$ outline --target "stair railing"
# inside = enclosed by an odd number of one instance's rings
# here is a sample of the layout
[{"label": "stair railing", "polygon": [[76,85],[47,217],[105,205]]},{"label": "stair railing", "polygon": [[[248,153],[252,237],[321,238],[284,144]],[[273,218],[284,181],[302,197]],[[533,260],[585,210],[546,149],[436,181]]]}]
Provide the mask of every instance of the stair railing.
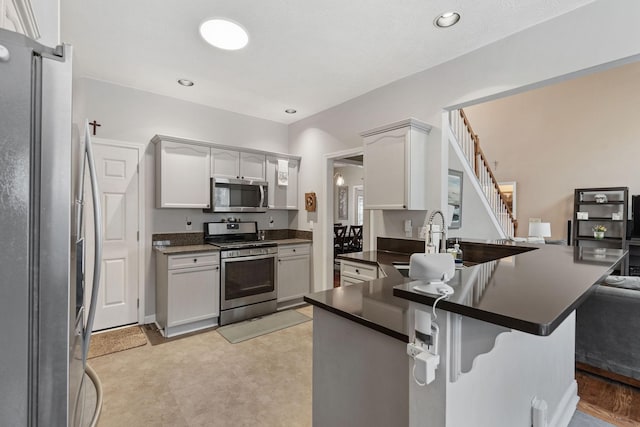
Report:
[{"label": "stair railing", "polygon": [[464,111],[462,109],[449,111],[449,122],[453,133],[469,164],[474,171],[487,200],[505,234],[510,237],[515,237],[518,224],[503,192],[500,190],[499,185],[480,146],[480,141],[478,135],[474,132]]}]

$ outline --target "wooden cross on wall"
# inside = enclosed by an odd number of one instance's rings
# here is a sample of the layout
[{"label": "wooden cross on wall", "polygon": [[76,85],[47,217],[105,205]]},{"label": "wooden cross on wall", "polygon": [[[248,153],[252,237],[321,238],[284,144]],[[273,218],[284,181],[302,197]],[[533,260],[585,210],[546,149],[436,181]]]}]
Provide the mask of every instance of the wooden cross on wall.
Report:
[{"label": "wooden cross on wall", "polygon": [[89,125],[93,127],[93,134],[95,137],[96,133],[96,128],[102,126],[95,120],[92,121],[94,122],[89,122]]}]

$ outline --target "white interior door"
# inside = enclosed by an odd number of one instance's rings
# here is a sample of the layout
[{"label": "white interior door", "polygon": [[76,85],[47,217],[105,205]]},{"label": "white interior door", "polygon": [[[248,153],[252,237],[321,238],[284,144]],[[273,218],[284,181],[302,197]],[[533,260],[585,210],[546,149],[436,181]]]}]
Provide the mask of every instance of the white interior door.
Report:
[{"label": "white interior door", "polygon": [[[139,220],[139,197],[138,148],[111,144],[94,140],[94,153],[103,213],[103,233],[104,237],[102,267],[102,272],[93,330],[100,330],[138,322],[138,289],[139,269],[138,242]],[[93,247],[92,237],[94,232],[90,228],[92,213],[85,202],[87,213],[87,227],[86,234],[89,248]],[[87,250],[87,270],[93,263],[93,250]],[[85,200],[90,200],[89,190],[85,188]],[[86,305],[90,301],[91,295],[86,295]],[[87,271],[87,277],[92,277],[93,271]]]}]

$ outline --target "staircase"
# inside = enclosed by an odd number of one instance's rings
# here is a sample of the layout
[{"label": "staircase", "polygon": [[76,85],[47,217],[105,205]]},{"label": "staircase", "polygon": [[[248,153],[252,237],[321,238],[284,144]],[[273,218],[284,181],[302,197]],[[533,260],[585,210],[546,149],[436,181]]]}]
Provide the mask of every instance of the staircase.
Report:
[{"label": "staircase", "polygon": [[477,178],[481,191],[485,196],[488,208],[493,213],[495,222],[505,238],[514,238],[517,230],[517,221],[507,203],[504,194],[500,191],[498,183],[480,146],[479,137],[473,130],[463,110],[449,111],[449,125],[452,138],[450,137],[454,149],[462,159],[466,159],[467,164]]}]

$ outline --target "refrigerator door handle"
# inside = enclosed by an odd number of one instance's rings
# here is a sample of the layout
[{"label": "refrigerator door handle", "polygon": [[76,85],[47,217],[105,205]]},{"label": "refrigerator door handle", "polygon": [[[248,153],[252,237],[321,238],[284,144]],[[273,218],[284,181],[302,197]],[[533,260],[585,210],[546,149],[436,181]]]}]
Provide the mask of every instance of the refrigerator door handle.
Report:
[{"label": "refrigerator door handle", "polygon": [[94,232],[95,238],[94,263],[91,300],[88,313],[84,339],[83,362],[86,363],[95,314],[101,273],[102,251],[103,236],[102,235],[102,216],[98,183],[88,120],[85,120],[85,152],[87,159],[91,185],[94,216]]}]

